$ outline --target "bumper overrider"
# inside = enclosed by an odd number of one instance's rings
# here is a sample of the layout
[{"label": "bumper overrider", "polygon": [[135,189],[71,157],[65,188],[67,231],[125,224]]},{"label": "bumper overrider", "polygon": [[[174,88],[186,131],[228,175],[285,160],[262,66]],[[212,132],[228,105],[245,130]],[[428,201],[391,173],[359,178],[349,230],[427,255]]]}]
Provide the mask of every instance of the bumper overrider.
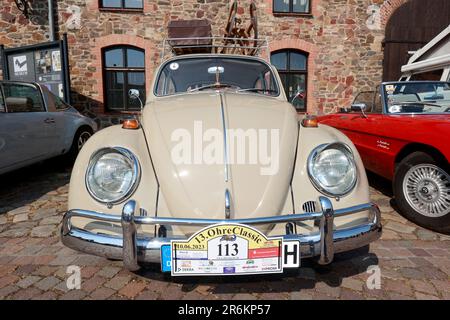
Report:
[{"label": "bumper overrider", "polygon": [[[138,270],[141,263],[161,263],[161,246],[170,245],[172,238],[166,237],[138,237],[136,225],[153,225],[157,226],[170,225],[185,225],[202,227],[222,223],[231,223],[249,225],[253,226],[267,224],[292,223],[313,220],[319,222],[319,231],[313,234],[291,234],[279,235],[286,240],[298,240],[300,244],[300,254],[302,258],[319,256],[319,264],[325,265],[333,262],[334,254],[362,247],[380,238],[382,229],[379,207],[372,203],[368,203],[346,208],[334,210],[331,202],[328,198],[320,196],[319,201],[322,212],[294,214],[246,219],[229,219],[225,220],[158,217],[140,216],[141,210],[136,201],[130,200],[123,206],[122,215],[114,215],[77,209],[67,211],[63,218],[61,233],[62,242],[68,247],[83,252],[112,259],[123,260],[125,267],[133,271]],[[122,224],[123,237],[96,233],[72,226],[70,220],[74,217],[90,218],[94,220]],[[369,219],[365,223],[352,227],[334,230],[333,225],[334,218],[348,215],[369,210]]]}]

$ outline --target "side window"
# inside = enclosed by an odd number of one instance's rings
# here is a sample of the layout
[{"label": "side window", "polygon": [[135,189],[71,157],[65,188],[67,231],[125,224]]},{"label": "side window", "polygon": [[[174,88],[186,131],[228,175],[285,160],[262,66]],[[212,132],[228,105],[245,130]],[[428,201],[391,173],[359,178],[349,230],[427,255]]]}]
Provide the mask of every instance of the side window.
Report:
[{"label": "side window", "polygon": [[63,100],[51,92],[49,92],[49,96],[51,96],[53,100],[54,104],[55,107],[57,111],[60,111],[67,110],[69,107]]},{"label": "side window", "polygon": [[68,109],[68,105],[65,104],[59,97],[55,96],[55,106],[58,111],[62,111]]},{"label": "side window", "polygon": [[367,92],[362,92],[357,95],[353,103],[354,104],[364,104],[366,105],[366,109],[365,112],[369,113],[373,112],[372,109],[373,109],[374,101],[374,96],[375,92],[373,91],[365,91]]},{"label": "side window", "polygon": [[3,86],[5,98],[5,102],[9,113],[20,112],[41,112],[45,111],[40,92],[36,87],[32,85],[13,83],[4,83]]},{"label": "side window", "polygon": [[374,93],[375,95],[375,99],[373,108],[372,113],[382,113],[382,102],[381,95],[379,91],[378,91]]}]

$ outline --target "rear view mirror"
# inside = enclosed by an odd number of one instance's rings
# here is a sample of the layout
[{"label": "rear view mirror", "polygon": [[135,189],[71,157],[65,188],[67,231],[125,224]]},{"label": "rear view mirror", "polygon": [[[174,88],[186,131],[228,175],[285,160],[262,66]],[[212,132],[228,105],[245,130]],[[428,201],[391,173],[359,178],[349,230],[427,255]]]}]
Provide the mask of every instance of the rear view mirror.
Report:
[{"label": "rear view mirror", "polygon": [[128,91],[128,95],[130,99],[135,100],[139,100],[140,106],[141,111],[143,108],[143,103],[141,99],[140,100],[140,95],[139,90],[135,89],[131,89]]},{"label": "rear view mirror", "polygon": [[351,111],[358,112],[363,112],[367,109],[367,105],[364,103],[355,103],[351,105]]},{"label": "rear view mirror", "polygon": [[362,116],[362,117],[367,118],[366,113],[365,115],[366,108],[367,110],[367,105],[364,103],[353,103],[351,106],[351,111],[356,112],[361,112]]},{"label": "rear view mirror", "polygon": [[224,67],[220,66],[212,66],[214,67],[209,67],[208,69],[208,73],[211,74],[224,73]]},{"label": "rear view mirror", "polygon": [[292,97],[291,104],[293,104],[295,107],[294,102],[294,101],[298,99],[300,100],[304,100],[306,96],[306,93],[305,92],[300,90],[301,91],[296,92],[296,93],[293,98]]},{"label": "rear view mirror", "polygon": [[136,89],[130,89],[128,92],[129,98],[134,99],[135,99],[139,98],[140,95],[138,90]]}]

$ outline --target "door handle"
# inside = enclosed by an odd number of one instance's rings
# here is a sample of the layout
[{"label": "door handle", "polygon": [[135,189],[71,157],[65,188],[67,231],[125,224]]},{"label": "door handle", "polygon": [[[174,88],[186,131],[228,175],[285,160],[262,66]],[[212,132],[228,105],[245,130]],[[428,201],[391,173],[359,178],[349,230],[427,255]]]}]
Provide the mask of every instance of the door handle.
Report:
[{"label": "door handle", "polygon": [[52,118],[48,118],[43,121],[46,123],[55,123],[55,120]]}]

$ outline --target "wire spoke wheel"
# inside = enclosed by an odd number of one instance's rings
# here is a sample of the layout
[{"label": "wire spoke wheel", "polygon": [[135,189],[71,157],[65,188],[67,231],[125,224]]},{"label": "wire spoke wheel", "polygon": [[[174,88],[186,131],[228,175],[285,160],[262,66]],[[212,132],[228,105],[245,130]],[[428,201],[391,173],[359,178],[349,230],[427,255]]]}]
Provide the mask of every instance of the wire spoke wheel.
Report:
[{"label": "wire spoke wheel", "polygon": [[408,204],[419,213],[427,217],[435,218],[444,216],[450,212],[450,176],[442,169],[432,164],[420,164],[411,167],[407,172],[403,180],[403,192]]}]

